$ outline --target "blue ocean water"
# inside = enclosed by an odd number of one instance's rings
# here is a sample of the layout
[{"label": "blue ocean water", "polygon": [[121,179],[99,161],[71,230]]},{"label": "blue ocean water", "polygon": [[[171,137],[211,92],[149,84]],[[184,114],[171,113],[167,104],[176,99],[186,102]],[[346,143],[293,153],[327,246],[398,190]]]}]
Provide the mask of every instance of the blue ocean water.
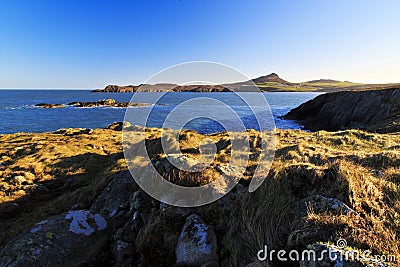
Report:
[{"label": "blue ocean water", "polygon": [[[133,93],[95,93],[85,90],[0,90],[0,133],[33,132],[43,132],[54,131],[61,128],[71,128],[75,127],[88,128],[103,128],[111,123],[124,120],[125,108],[102,107],[82,108],[70,107],[55,109],[47,109],[35,107],[35,104],[42,103],[64,104],[77,101],[86,102],[112,98],[119,102],[128,102],[132,97]],[[153,109],[147,122],[147,126],[160,127],[168,114],[178,105],[184,101],[199,97],[206,97],[216,99],[228,104],[244,122],[245,127],[257,129],[255,119],[248,107],[233,93],[183,93],[166,93],[158,103],[163,105],[151,107],[137,107],[138,115],[146,109]],[[279,119],[279,116],[286,114],[289,110],[317,96],[320,93],[308,93],[276,92],[263,94],[269,105],[275,120],[276,127],[282,129],[298,129],[302,126],[293,121]],[[189,123],[184,127],[204,133],[217,132],[223,130],[219,123],[203,118]],[[141,93],[140,98],[141,102],[146,102],[150,93]],[[199,110],[189,108],[184,113],[195,113]],[[133,118],[132,124],[137,124]],[[214,108],[205,106],[204,108]]]}]

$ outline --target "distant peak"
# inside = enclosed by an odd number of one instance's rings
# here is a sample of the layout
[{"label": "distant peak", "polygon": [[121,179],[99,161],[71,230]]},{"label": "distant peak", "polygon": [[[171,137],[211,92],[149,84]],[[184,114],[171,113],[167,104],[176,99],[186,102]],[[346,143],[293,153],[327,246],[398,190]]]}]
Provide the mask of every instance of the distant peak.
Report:
[{"label": "distant peak", "polygon": [[280,78],[278,74],[274,73],[272,73],[252,80],[254,83],[262,83],[273,82],[280,83],[284,84],[288,82]]}]

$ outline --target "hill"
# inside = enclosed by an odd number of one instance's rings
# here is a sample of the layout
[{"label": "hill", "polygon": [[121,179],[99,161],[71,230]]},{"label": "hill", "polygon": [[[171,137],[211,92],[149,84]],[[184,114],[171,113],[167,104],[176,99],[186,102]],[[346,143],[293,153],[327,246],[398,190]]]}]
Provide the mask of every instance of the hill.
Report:
[{"label": "hill", "polygon": [[305,82],[297,83],[290,82],[282,79],[276,72],[247,81],[239,82],[231,84],[217,85],[192,85],[184,86],[173,84],[167,84],[163,83],[157,84],[127,85],[128,86],[108,85],[103,89],[97,89],[92,92],[104,92],[108,93],[121,92],[135,92],[140,89],[141,91],[154,92],[172,91],[177,92],[228,92],[232,91],[253,92],[255,91],[254,84],[263,92],[331,92],[353,90],[371,90],[392,88],[399,87],[400,84],[369,84],[355,83],[347,81],[340,81],[329,79],[325,79],[313,80]]}]

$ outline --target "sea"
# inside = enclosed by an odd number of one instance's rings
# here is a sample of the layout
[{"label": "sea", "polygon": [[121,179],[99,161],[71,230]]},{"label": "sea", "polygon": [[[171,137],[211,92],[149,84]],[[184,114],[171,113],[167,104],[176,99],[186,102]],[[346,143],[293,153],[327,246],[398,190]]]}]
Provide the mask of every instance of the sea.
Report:
[{"label": "sea", "polygon": [[[113,98],[118,102],[127,102],[131,100],[135,93],[95,93],[88,90],[30,90],[14,89],[12,90],[0,90],[0,134],[5,134],[23,132],[32,132],[36,133],[53,131],[63,128],[104,128],[112,123],[127,120],[134,125],[154,127],[162,127],[170,114],[174,114],[176,121],[181,121],[176,114],[182,114],[182,118],[195,118],[182,125],[168,124],[169,128],[182,128],[195,130],[203,134],[223,131],[224,127],[222,122],[212,117],[208,118],[204,114],[218,114],[223,118],[227,106],[232,110],[247,129],[260,129],[259,123],[253,109],[235,93],[223,92],[204,93],[178,92],[161,93],[155,98],[153,93],[140,93],[134,97],[142,103],[153,103],[151,106],[128,108],[130,114],[126,116],[126,108],[102,107],[81,108],[68,106],[64,108],[46,109],[34,106],[39,103],[66,104],[72,102],[94,102],[100,100]],[[273,126],[280,129],[301,129],[302,125],[298,122],[280,118],[294,108],[320,94],[312,92],[268,92],[261,95],[256,93],[243,93],[248,98],[257,99],[264,98],[268,104],[257,108],[269,110],[272,118]],[[142,114],[147,114],[146,120],[141,118]],[[179,112],[172,112],[179,107]],[[193,103],[204,103],[199,105]],[[191,103],[186,105],[181,103]]]}]

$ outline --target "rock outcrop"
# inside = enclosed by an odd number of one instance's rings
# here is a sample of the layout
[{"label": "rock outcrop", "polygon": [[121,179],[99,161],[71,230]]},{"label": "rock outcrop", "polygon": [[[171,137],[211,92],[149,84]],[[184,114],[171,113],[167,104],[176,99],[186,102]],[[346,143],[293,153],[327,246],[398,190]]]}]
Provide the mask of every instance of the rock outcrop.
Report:
[{"label": "rock outcrop", "polygon": [[123,225],[129,210],[129,198],[136,188],[133,180],[128,172],[123,172],[118,175],[115,178],[98,198],[89,210],[71,210],[67,212],[52,216],[35,224],[34,226],[17,236],[6,245],[0,252],[0,266],[74,266],[89,262],[91,258],[95,257],[108,243],[115,231]]},{"label": "rock outcrop", "polygon": [[63,108],[67,106],[64,104],[56,104],[44,103],[40,103],[35,105],[36,107],[40,107],[48,109],[53,108]]},{"label": "rock outcrop", "polygon": [[394,89],[359,91],[350,91],[330,93],[321,95],[307,102],[292,110],[283,117],[286,119],[297,120],[302,122],[305,128],[312,131],[322,130],[333,131],[355,128],[370,131],[374,131],[383,133],[400,131],[400,88]]},{"label": "rock outcrop", "polygon": [[169,91],[174,92],[227,92],[231,91],[231,90],[221,85],[192,85],[182,86],[174,84],[156,84],[152,85],[148,84],[143,84],[145,85],[140,85],[136,86],[132,85],[127,86],[109,85],[102,89],[93,90],[92,92],[120,93],[141,91],[142,92],[165,92]]},{"label": "rock outcrop", "polygon": [[197,214],[191,214],[187,219],[179,237],[178,243],[176,249],[176,257],[177,259],[176,266],[201,266],[204,264],[218,263],[217,248],[217,242],[215,234],[212,228],[205,224],[203,220]]},{"label": "rock outcrop", "polygon": [[123,122],[115,122],[107,126],[105,129],[107,129],[115,131],[122,131],[124,127],[125,128],[128,128],[132,126],[129,122],[125,121]]},{"label": "rock outcrop", "polygon": [[48,109],[49,108],[64,108],[67,106],[71,106],[80,108],[97,107],[115,107],[119,108],[136,107],[150,106],[152,104],[144,103],[140,103],[122,102],[118,102],[113,99],[103,99],[105,100],[101,100],[94,102],[73,102],[66,104],[56,104],[40,103],[35,105],[36,107],[40,107]]}]

